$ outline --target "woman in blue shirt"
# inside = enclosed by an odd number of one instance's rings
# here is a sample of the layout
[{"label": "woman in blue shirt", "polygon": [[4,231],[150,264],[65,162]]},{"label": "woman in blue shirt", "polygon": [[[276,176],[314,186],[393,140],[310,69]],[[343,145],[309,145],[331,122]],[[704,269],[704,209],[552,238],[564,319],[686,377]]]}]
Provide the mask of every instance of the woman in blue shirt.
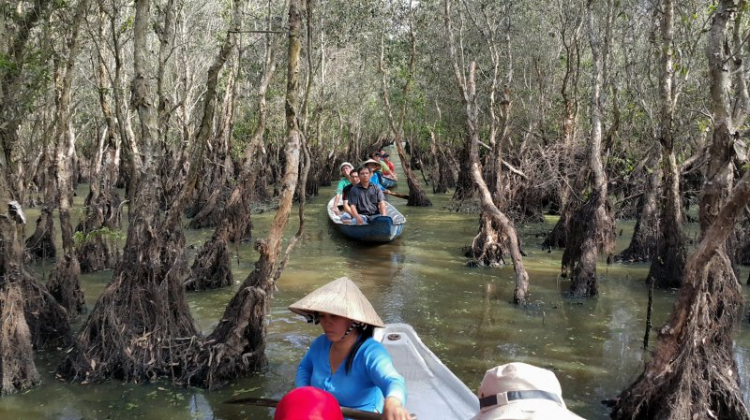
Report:
[{"label": "woman in blue shirt", "polygon": [[341,406],[369,411],[383,412],[383,420],[409,420],[409,414],[403,406],[406,398],[405,382],[402,376],[396,372],[389,355],[383,346],[372,338],[373,328],[385,326],[382,321],[359,289],[350,279],[343,277],[325,285],[289,307],[294,312],[305,316],[309,322],[320,323],[324,333],[315,339],[299,365],[296,377],[296,387],[311,386],[322,389],[334,395]]}]

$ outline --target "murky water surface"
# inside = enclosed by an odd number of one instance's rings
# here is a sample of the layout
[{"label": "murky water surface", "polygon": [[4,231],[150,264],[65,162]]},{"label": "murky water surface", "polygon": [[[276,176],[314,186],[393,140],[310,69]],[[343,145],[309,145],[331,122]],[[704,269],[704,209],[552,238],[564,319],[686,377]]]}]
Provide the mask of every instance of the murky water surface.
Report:
[{"label": "murky water surface", "polygon": [[[270,409],[222,404],[224,400],[240,394],[278,398],[292,387],[297,363],[312,339],[320,333],[319,327],[309,325],[286,309],[289,304],[329,281],[347,274],[359,285],[386,323],[403,322],[413,326],[427,345],[474,391],[488,368],[515,360],[554,369],[563,387],[565,400],[573,411],[589,419],[606,419],[607,411],[599,401],[613,397],[639,375],[647,355],[642,348],[648,294],[644,282],[647,265],[600,265],[601,295],[595,299],[572,300],[563,296],[569,284],[558,278],[561,251],[544,252],[538,245],[555,220],[520,227],[527,254],[524,261],[531,280],[531,305],[522,309],[511,304],[513,288],[513,266],[496,269],[465,269],[461,248],[470,244],[479,223],[476,216],[450,213],[443,209],[449,197],[433,197],[434,208],[406,208],[404,200],[392,199],[408,219],[402,237],[389,245],[363,246],[341,237],[326,220],[325,203],[332,190],[326,189],[307,206],[307,229],[281,279],[273,301],[268,340],[269,368],[259,376],[237,380],[229,386],[216,392],[174,387],[165,382],[145,384],[70,384],[58,381],[53,374],[59,354],[41,354],[37,364],[44,377],[43,385],[24,394],[0,398],[0,419],[272,419]],[[236,288],[228,290],[190,294],[191,312],[205,332],[210,332]],[[92,307],[111,275],[111,271],[82,277],[88,305]],[[737,358],[743,380],[750,374],[750,335],[744,327],[737,335]],[[245,278],[257,256],[248,243],[238,248],[233,270],[238,280]],[[655,295],[655,325],[660,326],[667,318],[676,292],[663,290]],[[255,235],[265,235],[273,213],[254,216]],[[188,243],[200,246],[212,231],[187,231]],[[618,251],[626,248],[633,223],[619,223],[625,234],[618,239]],[[40,277],[49,272],[51,264],[32,267]],[[288,234],[295,232],[298,222],[293,219]]]}]

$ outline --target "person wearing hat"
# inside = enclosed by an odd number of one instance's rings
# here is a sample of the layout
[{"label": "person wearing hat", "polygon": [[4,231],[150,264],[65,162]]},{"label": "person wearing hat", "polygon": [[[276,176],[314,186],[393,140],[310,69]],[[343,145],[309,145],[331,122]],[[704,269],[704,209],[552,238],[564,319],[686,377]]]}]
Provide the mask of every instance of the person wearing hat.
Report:
[{"label": "person wearing hat", "polygon": [[370,182],[376,186],[385,194],[390,194],[390,191],[385,188],[380,181],[381,171],[380,173],[381,168],[379,160],[371,159],[366,160],[362,163],[361,167],[369,169],[371,175]]},{"label": "person wearing hat", "polygon": [[322,325],[323,334],[315,339],[300,363],[296,376],[296,387],[312,386],[331,393],[341,406],[362,410],[383,413],[382,420],[409,420],[409,414],[404,408],[406,394],[404,378],[395,370],[391,358],[382,344],[372,338],[374,327],[384,327],[383,322],[357,286],[346,276],[324,285],[290,306],[290,310],[305,317],[310,322]]},{"label": "person wearing hat", "polygon": [[333,208],[333,212],[338,215],[340,215],[340,211],[338,207],[343,204],[342,197],[344,187],[351,184],[349,179],[349,175],[350,171],[354,168],[352,164],[348,162],[343,162],[339,167],[341,175],[341,179],[339,181],[337,185],[335,198]]},{"label": "person wearing hat", "polygon": [[325,391],[309,386],[296,388],[285,395],[279,402],[274,415],[274,420],[344,420],[339,404],[333,395]]},{"label": "person wearing hat", "polygon": [[562,396],[561,386],[554,373],[548,370],[524,363],[516,362],[499,366],[491,369],[486,372],[479,390],[480,412],[472,420],[584,420],[567,409]]}]

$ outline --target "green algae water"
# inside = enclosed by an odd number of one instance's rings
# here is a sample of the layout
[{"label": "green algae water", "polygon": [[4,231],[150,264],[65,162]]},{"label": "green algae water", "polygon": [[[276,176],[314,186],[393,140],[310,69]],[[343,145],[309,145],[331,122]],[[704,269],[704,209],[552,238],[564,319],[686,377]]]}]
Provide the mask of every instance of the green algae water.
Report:
[{"label": "green algae water", "polygon": [[[60,382],[53,373],[62,352],[39,353],[37,363],[44,384],[25,393],[0,398],[0,419],[57,419],[61,420],[100,419],[182,420],[193,419],[272,419],[271,409],[221,403],[238,395],[278,398],[293,387],[297,363],[321,328],[308,324],[285,308],[319,286],[345,275],[355,280],[386,323],[410,323],[433,352],[472,390],[476,390],[486,369],[515,360],[553,369],[560,380],[568,407],[587,419],[608,419],[608,411],[599,401],[614,397],[640,374],[649,352],[642,349],[648,293],[644,281],[649,266],[642,264],[599,265],[600,296],[593,299],[572,299],[565,297],[569,282],[558,277],[562,251],[540,249],[541,235],[552,228],[554,220],[519,227],[527,256],[523,259],[530,277],[530,304],[524,308],[513,306],[513,267],[467,269],[461,247],[469,245],[478,227],[478,216],[452,213],[444,209],[451,196],[429,196],[435,205],[430,208],[406,208],[404,199],[390,199],[408,218],[402,237],[389,244],[368,247],[343,238],[327,220],[325,205],[333,190],[325,187],[306,207],[306,230],[277,286],[268,323],[268,368],[256,376],[237,379],[225,388],[213,392],[172,386],[167,380],[144,384],[112,381],[98,385]],[[205,333],[211,332],[237,288],[236,284],[232,289],[188,294],[192,314]],[[257,256],[248,242],[234,249],[233,269],[237,283],[248,275]],[[750,377],[750,337],[743,323],[736,337],[736,355],[741,379]],[[88,307],[92,308],[112,273],[102,272],[81,277]],[[656,291],[654,324],[657,329],[667,319],[677,292]],[[265,236],[274,213],[270,212],[253,216],[254,236]],[[627,247],[633,223],[619,222],[617,252]],[[212,230],[186,231],[187,243],[198,247],[212,234]],[[53,265],[49,263],[30,267],[39,279],[47,276]],[[292,236],[299,224],[294,210],[287,233]],[[87,190],[79,187],[79,205]],[[750,399],[744,382],[745,401]],[[32,209],[28,220],[36,219]],[[651,345],[657,340],[652,332]]]}]

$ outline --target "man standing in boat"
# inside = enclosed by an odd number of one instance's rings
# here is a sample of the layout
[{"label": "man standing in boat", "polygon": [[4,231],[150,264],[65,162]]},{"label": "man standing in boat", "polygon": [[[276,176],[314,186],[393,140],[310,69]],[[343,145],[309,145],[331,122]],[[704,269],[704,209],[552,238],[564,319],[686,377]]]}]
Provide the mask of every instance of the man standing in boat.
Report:
[{"label": "man standing in boat", "polygon": [[360,183],[352,188],[349,192],[348,202],[352,212],[351,217],[360,225],[367,224],[372,217],[380,215],[387,216],[387,211],[383,191],[377,186],[370,182],[372,173],[368,165],[364,165],[359,171]]}]

